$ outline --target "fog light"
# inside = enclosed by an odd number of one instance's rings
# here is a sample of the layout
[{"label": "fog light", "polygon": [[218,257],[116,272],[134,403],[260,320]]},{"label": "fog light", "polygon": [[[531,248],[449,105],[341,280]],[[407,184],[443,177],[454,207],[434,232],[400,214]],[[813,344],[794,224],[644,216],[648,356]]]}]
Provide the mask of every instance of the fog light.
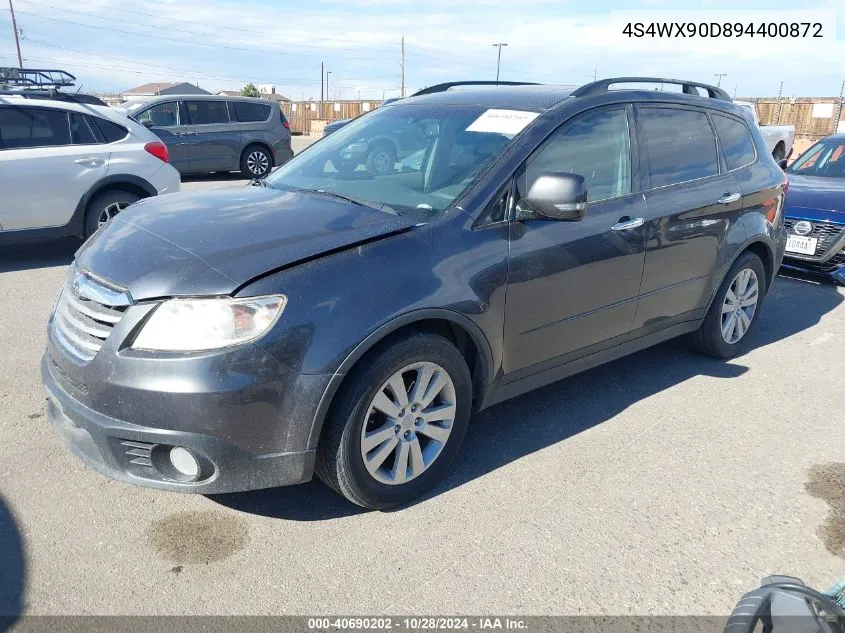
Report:
[{"label": "fog light", "polygon": [[169,453],[169,459],[172,466],[181,474],[194,479],[199,473],[199,464],[197,460],[187,449],[180,447],[173,447]]}]

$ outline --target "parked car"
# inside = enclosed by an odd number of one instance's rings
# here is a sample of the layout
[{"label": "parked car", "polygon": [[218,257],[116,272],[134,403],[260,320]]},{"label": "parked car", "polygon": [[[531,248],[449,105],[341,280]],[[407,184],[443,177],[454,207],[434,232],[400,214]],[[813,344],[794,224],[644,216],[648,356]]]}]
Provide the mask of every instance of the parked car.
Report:
[{"label": "parked car", "polygon": [[[703,85],[710,97],[645,90],[607,90],[622,79],[596,81],[576,90],[527,85],[457,91],[425,90],[425,94],[372,112],[309,148],[257,186],[229,191],[199,192],[139,203],[114,220],[80,251],[50,318],[42,374],[48,395],[50,422],[75,453],[94,468],[116,479],[166,490],[213,494],[309,481],[314,473],[356,505],[384,509],[408,502],[441,482],[462,441],[472,412],[679,335],[689,335],[697,349],[721,359],[745,350],[784,252],[783,206],[785,175],[765,149],[760,133],[721,89]],[[332,165],[340,150],[357,139],[399,135],[423,127],[428,149],[418,167],[381,174],[337,171]]]},{"label": "parked car", "polygon": [[167,144],[173,165],[183,174],[198,174],[216,172],[240,171],[247,178],[262,178],[269,174],[273,167],[284,164],[293,156],[289,123],[277,102],[256,98],[207,95],[174,96],[170,95],[129,101],[120,107],[120,111],[152,130]]},{"label": "parked car", "polygon": [[155,134],[106,107],[68,101],[7,95],[0,97],[0,189],[3,193],[0,208],[0,241],[54,237],[69,235],[90,236],[103,224],[126,207],[139,199],[179,191],[181,186],[179,174],[168,162],[168,149]]},{"label": "parked car", "polygon": [[749,102],[737,101],[734,102],[746,109],[750,114],[754,122],[758,127],[765,142],[767,150],[771,153],[775,160],[778,161],[789,158],[792,152],[795,135],[795,125],[760,125],[758,113],[755,104]]},{"label": "parked car", "polygon": [[[339,119],[331,122],[324,126],[323,132],[323,136],[327,136],[332,133],[340,129],[355,119],[353,118],[347,118],[343,119]],[[402,98],[388,98],[381,103],[380,107],[392,103],[401,99]]]},{"label": "parked car", "polygon": [[802,154],[787,170],[789,185],[785,211],[785,224],[789,233],[786,246],[785,267],[829,276],[838,283],[845,284],[845,134],[837,134],[819,141]]}]

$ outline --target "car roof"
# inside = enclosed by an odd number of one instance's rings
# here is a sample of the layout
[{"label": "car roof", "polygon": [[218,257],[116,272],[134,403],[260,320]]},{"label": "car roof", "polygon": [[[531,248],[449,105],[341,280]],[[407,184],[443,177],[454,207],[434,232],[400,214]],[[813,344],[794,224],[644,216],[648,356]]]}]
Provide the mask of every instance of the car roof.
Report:
[{"label": "car roof", "polygon": [[575,86],[552,85],[509,85],[477,87],[462,89],[453,89],[414,97],[410,97],[388,104],[387,107],[402,107],[407,104],[475,105],[491,108],[523,109],[539,111],[548,109],[569,97]]},{"label": "car roof", "polygon": [[100,114],[105,110],[110,110],[109,106],[102,106],[84,103],[61,100],[45,99],[40,98],[36,99],[32,99],[19,95],[0,95],[0,104],[31,107],[58,109],[90,114],[92,110]]},{"label": "car roof", "polygon": [[158,101],[167,101],[177,99],[196,101],[212,100],[213,101],[237,101],[254,102],[266,104],[278,103],[271,100],[258,97],[233,96],[223,95],[207,95],[185,94],[166,94],[168,95],[137,96],[129,98],[125,103],[135,102],[152,103]]}]

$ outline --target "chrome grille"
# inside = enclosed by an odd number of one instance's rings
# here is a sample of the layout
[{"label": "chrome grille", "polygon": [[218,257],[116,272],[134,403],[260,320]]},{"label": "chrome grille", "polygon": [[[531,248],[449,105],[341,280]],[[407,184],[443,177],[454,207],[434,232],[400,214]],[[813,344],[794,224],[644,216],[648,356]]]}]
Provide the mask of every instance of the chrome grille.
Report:
[{"label": "chrome grille", "polygon": [[[811,258],[817,259],[822,258],[836,242],[845,229],[845,225],[828,222],[816,222],[812,222],[813,228],[812,232],[805,237],[817,238],[818,241],[815,255]],[[784,222],[786,229],[790,234],[794,234],[793,226],[800,220],[786,218]]]},{"label": "chrome grille", "polygon": [[69,353],[83,361],[90,361],[98,352],[116,324],[120,321],[131,300],[127,292],[104,284],[88,275],[72,269],[58,299],[52,321],[52,327],[56,339]]}]

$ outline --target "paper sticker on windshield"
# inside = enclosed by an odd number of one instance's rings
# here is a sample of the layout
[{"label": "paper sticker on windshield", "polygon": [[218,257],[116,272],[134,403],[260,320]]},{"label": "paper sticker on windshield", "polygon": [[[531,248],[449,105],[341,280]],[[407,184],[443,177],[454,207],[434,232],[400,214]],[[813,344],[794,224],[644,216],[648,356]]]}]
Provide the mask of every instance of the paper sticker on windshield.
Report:
[{"label": "paper sticker on windshield", "polygon": [[466,130],[470,132],[481,132],[496,133],[513,136],[520,132],[539,115],[538,113],[525,111],[498,109],[488,109],[473,122]]}]

